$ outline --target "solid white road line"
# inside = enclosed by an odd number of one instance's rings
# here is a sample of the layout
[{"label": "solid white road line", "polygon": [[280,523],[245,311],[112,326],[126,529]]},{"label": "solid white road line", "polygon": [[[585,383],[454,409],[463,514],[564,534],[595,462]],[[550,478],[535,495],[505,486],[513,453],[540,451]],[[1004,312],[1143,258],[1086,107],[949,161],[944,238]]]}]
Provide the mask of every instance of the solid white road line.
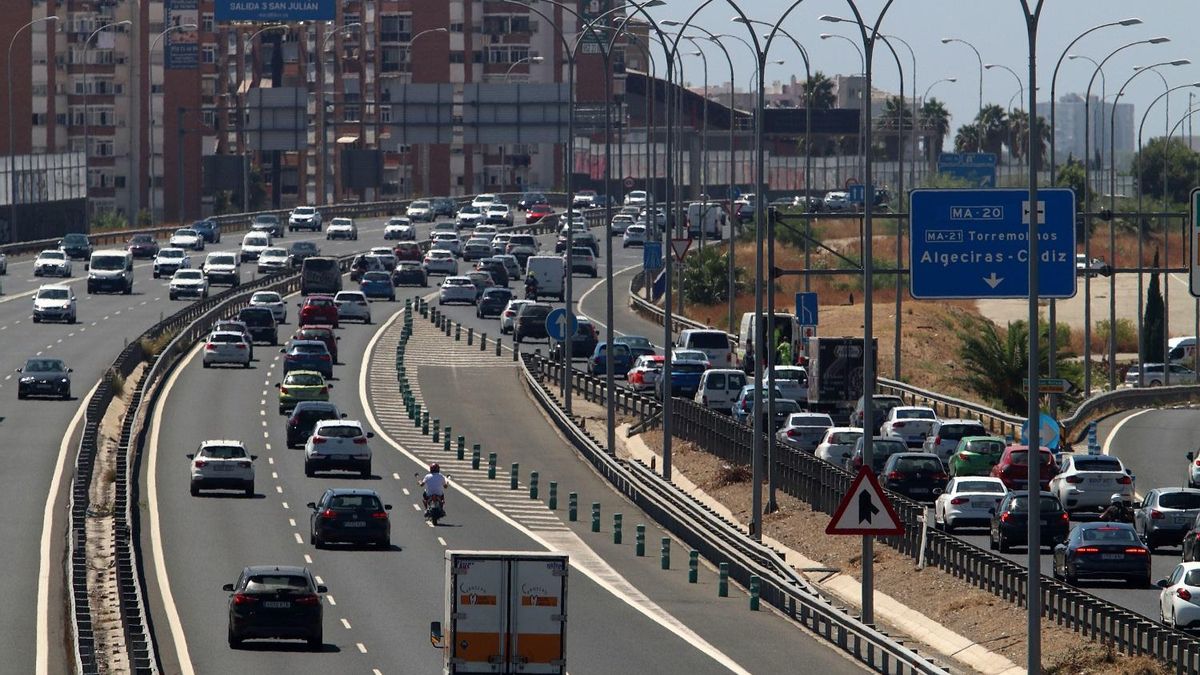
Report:
[{"label": "solid white road line", "polygon": [[50,561],[54,516],[57,506],[55,498],[64,475],[64,470],[72,439],[79,424],[84,418],[87,403],[99,385],[98,381],[81,401],[60,443],[59,451],[50,485],[43,517],[39,551],[39,562],[36,603],[37,624],[36,629],[36,653],[35,662],[37,675],[47,675],[49,662],[49,609]]},{"label": "solid white road line", "polygon": [[1131,420],[1141,415],[1154,411],[1153,409],[1146,409],[1134,413],[1126,417],[1116,424],[1108,434],[1102,447],[1102,454],[1106,455],[1110,454],[1110,447],[1113,440],[1124,425]]}]

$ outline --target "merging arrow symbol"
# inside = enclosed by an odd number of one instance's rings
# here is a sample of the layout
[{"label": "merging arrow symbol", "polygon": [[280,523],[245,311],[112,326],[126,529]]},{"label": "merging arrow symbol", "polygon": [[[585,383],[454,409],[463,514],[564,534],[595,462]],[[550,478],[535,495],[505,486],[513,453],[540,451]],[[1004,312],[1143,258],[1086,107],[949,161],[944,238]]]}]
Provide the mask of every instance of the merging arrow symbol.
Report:
[{"label": "merging arrow symbol", "polygon": [[990,288],[994,289],[1005,279],[1002,277],[997,277],[996,273],[993,271],[989,277],[983,277],[983,281],[988,284]]},{"label": "merging arrow symbol", "polygon": [[872,496],[868,490],[864,490],[859,494],[858,501],[858,524],[864,523],[871,524],[874,515],[880,513],[879,509],[873,502]]}]

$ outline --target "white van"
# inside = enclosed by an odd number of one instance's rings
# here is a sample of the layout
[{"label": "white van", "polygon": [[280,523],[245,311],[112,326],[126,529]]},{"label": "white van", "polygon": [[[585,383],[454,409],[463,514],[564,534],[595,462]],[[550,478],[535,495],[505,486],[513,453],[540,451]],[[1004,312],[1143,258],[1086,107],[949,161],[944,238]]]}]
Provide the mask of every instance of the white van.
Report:
[{"label": "white van", "polygon": [[565,260],[557,255],[535,255],[528,258],[526,264],[526,273],[534,275],[537,281],[537,297],[551,296],[563,301],[565,294]]},{"label": "white van", "polygon": [[103,250],[93,252],[88,263],[87,292],[90,294],[103,291],[118,292],[128,295],[132,293],[134,281],[134,263],[132,253],[126,250]]},{"label": "white van", "polygon": [[1197,342],[1195,336],[1180,337],[1172,338],[1168,341],[1168,359],[1173,364],[1189,366],[1194,362]]},{"label": "white van", "polygon": [[[791,342],[793,359],[800,353],[799,349],[802,335],[798,318],[794,314],[776,312],[766,328],[766,340],[768,348],[773,351],[775,338],[774,332],[778,327],[782,338]],[[737,366],[748,372],[752,372],[754,368],[754,363],[749,357],[753,352],[752,348],[755,328],[755,316],[753,312],[747,312],[742,315],[738,336],[739,341],[734,360]],[[767,363],[775,364],[775,354],[772,353]],[[776,364],[780,365],[794,365],[792,364]]]},{"label": "white van", "polygon": [[702,373],[697,392],[694,397],[695,402],[708,408],[725,414],[729,412],[736,401],[741,391],[747,383],[747,377],[741,370],[730,368],[713,368]]},{"label": "white van", "polygon": [[724,331],[709,329],[683,329],[674,343],[677,348],[703,351],[713,368],[728,368],[734,366],[733,355],[728,336]]},{"label": "white van", "polygon": [[722,204],[714,201],[707,202],[693,202],[688,205],[687,214],[688,235],[693,238],[703,238],[715,240],[722,240],[723,227],[727,220],[725,208]]}]

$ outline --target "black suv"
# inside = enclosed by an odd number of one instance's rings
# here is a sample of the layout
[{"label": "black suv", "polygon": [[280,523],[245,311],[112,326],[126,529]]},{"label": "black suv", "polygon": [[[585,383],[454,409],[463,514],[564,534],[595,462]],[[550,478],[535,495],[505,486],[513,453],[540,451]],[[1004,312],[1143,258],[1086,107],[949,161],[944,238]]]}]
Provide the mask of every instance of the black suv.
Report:
[{"label": "black suv", "polygon": [[[1029,491],[1009,491],[993,514],[989,532],[989,548],[1007,554],[1013,545],[1027,545],[1028,502],[1030,495]],[[1069,516],[1055,495],[1046,491],[1040,492],[1041,546],[1053,546],[1066,540],[1070,529]]]},{"label": "black suv", "polygon": [[508,270],[503,261],[492,257],[488,257],[480,260],[476,265],[476,269],[490,273],[492,277],[492,282],[495,287],[508,287],[510,279],[509,278]]},{"label": "black suv", "polygon": [[310,438],[317,422],[327,420],[336,420],[346,417],[334,404],[326,401],[300,401],[296,405],[286,423],[286,443],[288,448],[300,447]]},{"label": "black suv", "polygon": [[506,288],[486,288],[477,303],[477,318],[499,317],[503,312],[509,302],[513,297],[512,292]]},{"label": "black suv", "polygon": [[514,321],[514,340],[518,343],[529,339],[549,340],[546,328],[546,318],[552,309],[551,305],[544,303],[534,303],[522,305]]},{"label": "black suv", "polygon": [[89,239],[86,235],[78,233],[71,233],[64,236],[58,243],[58,247],[71,259],[80,259],[87,260],[91,255],[93,251],[92,245]]},{"label": "black suv", "polygon": [[891,455],[884,465],[882,473],[882,486],[916,501],[931,502],[946,488],[948,477],[938,456],[930,453],[905,452]]},{"label": "black suv", "polygon": [[[598,343],[598,333],[593,323],[588,319],[579,317],[576,332],[570,337],[571,351],[571,358],[590,358],[593,354]],[[551,358],[561,359],[561,343],[555,341],[550,350]]]},{"label": "black suv", "polygon": [[424,287],[428,287],[428,279],[424,267],[419,263],[408,261],[400,261],[392,272],[391,277],[393,286],[414,285]]},{"label": "black suv", "polygon": [[230,647],[239,647],[245,639],[262,638],[305,639],[311,649],[323,646],[323,617],[321,595],[328,592],[326,586],[318,584],[306,567],[258,565],[244,568],[235,583],[223,585],[223,590],[229,593],[227,638]]},{"label": "black suv", "polygon": [[278,333],[273,311],[266,307],[246,307],[239,311],[238,320],[245,323],[253,342],[266,342],[272,345],[278,345]]},{"label": "black suv", "polygon": [[306,505],[311,509],[310,522],[310,543],[320,549],[329,543],[338,542],[360,544],[372,544],[382,547],[390,547],[390,521],[388,511],[392,509],[392,505],[383,503],[374,490],[340,488],[326,490],[318,502],[310,502]]}]

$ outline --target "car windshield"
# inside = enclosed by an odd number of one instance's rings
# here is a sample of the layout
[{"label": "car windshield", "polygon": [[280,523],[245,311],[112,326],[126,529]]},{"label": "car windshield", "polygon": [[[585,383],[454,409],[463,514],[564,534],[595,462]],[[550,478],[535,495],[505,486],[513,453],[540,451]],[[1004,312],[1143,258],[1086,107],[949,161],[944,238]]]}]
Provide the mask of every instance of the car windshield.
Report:
[{"label": "car windshield", "polygon": [[616,338],[615,342],[621,344],[625,344],[631,347],[644,348],[652,348],[652,345],[647,338],[639,336],[624,336],[622,337]]},{"label": "car windshield", "polygon": [[286,379],[286,384],[301,386],[320,386],[324,384],[324,380],[319,374],[301,373],[290,373]]},{"label": "car windshield", "polygon": [[832,419],[827,415],[821,415],[804,414],[800,415],[792,415],[788,420],[789,426],[813,426],[828,427],[833,426]]},{"label": "car windshield", "polygon": [[474,282],[469,279],[463,278],[454,278],[450,279],[446,279],[444,283],[448,286],[473,286]]},{"label": "car windshield", "polygon": [[108,271],[115,270],[123,270],[126,266],[126,259],[124,255],[95,255],[89,264],[92,269]]},{"label": "car windshield", "polygon": [[294,214],[299,215],[312,215],[316,210],[312,207],[296,207],[293,212]]},{"label": "car windshield", "polygon": [[294,252],[309,252],[316,251],[317,249],[316,245],[310,242],[297,242],[292,244],[291,249]]},{"label": "car windshield", "polygon": [[69,299],[70,295],[68,290],[64,288],[45,288],[38,291],[38,299],[63,300]]},{"label": "car windshield", "polygon": [[449,251],[441,250],[433,250],[429,252],[429,257],[435,259],[449,259],[453,256]]},{"label": "car windshield", "polygon": [[278,293],[268,292],[255,293],[250,302],[254,303],[273,304],[282,302],[282,299]]},{"label": "car windshield", "polygon": [[209,264],[224,265],[236,265],[236,258],[232,255],[219,255],[217,256],[212,256],[209,260]]},{"label": "car windshield", "polygon": [[210,336],[209,341],[211,343],[241,343],[244,339],[243,335],[232,333],[216,333]]},{"label": "car windshield", "polygon": [[55,250],[53,251],[43,251],[40,255],[41,258],[48,259],[63,260],[66,256],[64,252]]},{"label": "car windshield", "polygon": [[153,238],[149,235],[142,234],[144,235],[135,235],[130,239],[131,243],[148,243],[153,242]]},{"label": "car windshield", "polygon": [[292,349],[292,353],[303,354],[314,354],[323,355],[328,354],[328,350],[324,343],[317,342],[317,343],[306,344],[302,343],[293,344]]},{"label": "car windshield", "polygon": [[1200,509],[1200,493],[1190,492],[1167,492],[1159,494],[1158,505],[1161,507],[1166,508],[1192,510],[1193,509]]},{"label": "car windshield", "polygon": [[352,221],[348,218],[333,218],[330,224],[333,226],[352,226]]},{"label": "car windshield", "polygon": [[80,234],[69,234],[64,236],[62,243],[76,245],[86,245],[88,242],[87,236]]},{"label": "car windshield", "polygon": [[199,280],[203,278],[203,274],[198,270],[181,270],[175,273],[174,278],[180,280]]},{"label": "car windshield", "polygon": [[422,201],[418,200],[411,203],[410,208],[417,209],[426,209],[430,208],[430,203],[427,201]]},{"label": "car windshield", "polygon": [[492,290],[485,291],[484,296],[487,299],[495,301],[507,302],[512,296],[511,291],[502,289]]},{"label": "car windshield", "polygon": [[[1022,450],[1020,451],[1013,451],[1010,455],[1010,462],[1015,465],[1023,466],[1028,464],[1028,451]],[[1041,464],[1045,465],[1053,463],[1053,456],[1048,452],[1040,452],[1041,460]]]},{"label": "car windshield", "polygon": [[365,282],[379,282],[390,283],[390,276],[385,272],[368,272],[363,275],[362,280]]},{"label": "car windshield", "polygon": [[343,425],[327,425],[320,427],[318,434],[324,437],[335,438],[356,438],[363,435],[361,427],[354,425]]},{"label": "car windshield", "polygon": [[990,481],[962,481],[957,484],[957,492],[966,492],[996,494],[1002,494],[1006,491],[1002,484]]},{"label": "car windshield", "polygon": [[272,215],[259,215],[255,217],[255,222],[262,223],[274,223],[278,220],[276,216]]},{"label": "car windshield", "polygon": [[219,321],[214,325],[213,332],[224,331],[231,331],[241,333],[244,331],[245,327],[241,322],[229,321]]},{"label": "car windshield", "polygon": [[1094,457],[1081,457],[1075,458],[1074,463],[1076,470],[1081,471],[1114,472],[1122,472],[1123,468],[1120,461],[1112,457],[1096,456]]},{"label": "car windshield", "polygon": [[21,372],[26,373],[51,372],[61,372],[65,371],[65,367],[62,361],[54,359],[32,359],[27,361]]},{"label": "car windshield", "polygon": [[382,510],[381,501],[374,495],[356,495],[348,494],[346,495],[335,495],[330,498],[328,505],[333,508],[357,508],[373,510]]},{"label": "car windshield", "polygon": [[941,461],[934,457],[901,457],[896,460],[895,470],[905,472],[922,472],[941,473]]},{"label": "car windshield", "polygon": [[1082,540],[1088,542],[1097,542],[1131,544],[1139,544],[1141,543],[1136,534],[1131,528],[1106,527],[1087,528],[1081,532]]},{"label": "car windshield", "polygon": [[[334,302],[345,302],[366,303],[366,298],[362,293],[356,292],[339,292],[335,297]],[[329,301],[325,301],[327,305]]]},{"label": "car windshield", "polygon": [[175,232],[175,236],[184,237],[193,237],[197,236],[197,232],[192,229],[180,229]]},{"label": "car windshield", "polygon": [[729,344],[728,337],[723,333],[715,331],[710,332],[707,331],[690,334],[688,340],[689,346],[698,349],[729,349]]},{"label": "car windshield", "polygon": [[953,440],[958,440],[966,436],[971,436],[980,435],[987,432],[982,426],[976,425],[944,424],[938,428],[937,435],[944,439]]},{"label": "car windshield", "polygon": [[902,409],[896,411],[896,419],[937,419],[932,410],[918,409]]},{"label": "car windshield", "polygon": [[[1060,502],[1055,497],[1043,495],[1040,500],[1040,511],[1044,513],[1051,512],[1058,512],[1062,510]],[[1022,495],[1013,498],[1008,505],[1008,511],[1024,512],[1028,510],[1028,496]]]},{"label": "car windshield", "polygon": [[310,584],[304,576],[279,574],[252,575],[247,581],[245,592],[250,593],[278,593],[282,592],[293,593],[302,593],[310,590]]},{"label": "car windshield", "polygon": [[260,255],[260,259],[274,257],[287,257],[287,251],[282,248],[266,248]]},{"label": "car windshield", "polygon": [[199,454],[205,457],[220,459],[238,459],[245,458],[247,454],[242,446],[208,446],[201,449]]},{"label": "car windshield", "polygon": [[180,258],[180,259],[184,257],[184,251],[177,249],[164,249],[159,252],[159,257],[165,259]]},{"label": "car windshield", "polygon": [[543,319],[548,315],[552,308],[548,307],[526,306],[521,311],[521,317],[524,318]]},{"label": "car windshield", "polygon": [[862,436],[862,432],[836,432],[831,434],[828,441],[830,444],[841,445],[848,445],[856,443]]},{"label": "car windshield", "polygon": [[268,238],[260,234],[255,234],[253,235],[247,235],[244,240],[243,244],[253,246],[262,246],[268,243]]},{"label": "car windshield", "polygon": [[966,451],[982,454],[998,454],[1003,452],[1004,446],[1003,442],[996,440],[978,440],[967,443]]}]

